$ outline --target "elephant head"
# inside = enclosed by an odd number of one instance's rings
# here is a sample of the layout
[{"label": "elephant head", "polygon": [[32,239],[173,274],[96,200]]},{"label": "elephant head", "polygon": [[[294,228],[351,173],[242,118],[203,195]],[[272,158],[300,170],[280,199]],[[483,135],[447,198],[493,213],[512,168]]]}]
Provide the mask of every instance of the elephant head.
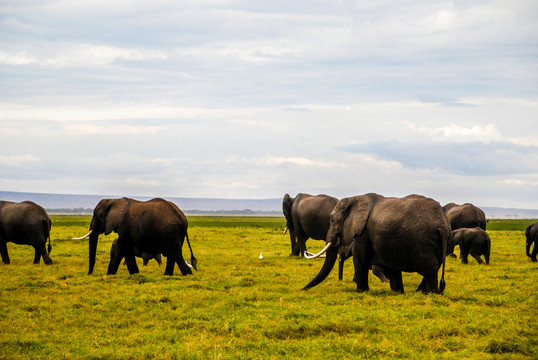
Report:
[{"label": "elephant head", "polygon": [[286,228],[284,234],[285,234],[287,230],[293,231],[294,227],[292,218],[291,214],[294,198],[291,198],[289,194],[286,193],[284,197],[283,196],[283,201],[282,205],[283,213],[286,219]]},{"label": "elephant head", "polygon": [[322,268],[313,280],[302,289],[305,290],[317,285],[321,282],[328,276],[335,264],[340,247],[349,247],[352,243],[355,237],[360,236],[364,230],[370,214],[373,208],[376,198],[376,194],[368,194],[350,198],[346,198],[342,199],[337,203],[330,216],[330,225],[326,239],[326,246],[315,256],[319,256],[326,252],[326,257]]},{"label": "elephant head", "polygon": [[447,254],[453,254],[455,246],[458,245],[460,245],[460,241],[464,230],[462,229],[464,228],[460,228],[452,231],[452,238],[449,242]]},{"label": "elephant head", "polygon": [[89,238],[89,270],[88,274],[92,274],[95,263],[98,238],[101,233],[107,235],[113,232],[118,232],[129,209],[130,205],[129,199],[125,198],[119,199],[104,199],[100,201],[94,210],[88,234],[82,237],[74,239],[82,239]]}]

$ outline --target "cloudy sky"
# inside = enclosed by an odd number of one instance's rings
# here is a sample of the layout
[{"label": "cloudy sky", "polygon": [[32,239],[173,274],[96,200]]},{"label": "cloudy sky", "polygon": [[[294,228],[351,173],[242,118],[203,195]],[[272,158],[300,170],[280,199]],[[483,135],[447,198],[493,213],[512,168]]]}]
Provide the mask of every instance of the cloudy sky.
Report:
[{"label": "cloudy sky", "polygon": [[201,0],[188,2],[172,0],[133,1],[127,0],[1,0],[0,5],[0,190],[8,191],[85,194],[226,198],[280,198],[286,193],[324,193],[339,197],[375,192],[388,196],[402,196],[412,193],[424,194],[442,202],[470,202],[484,206],[538,208],[538,4],[535,0],[467,1],[396,0],[364,1],[285,1]]}]

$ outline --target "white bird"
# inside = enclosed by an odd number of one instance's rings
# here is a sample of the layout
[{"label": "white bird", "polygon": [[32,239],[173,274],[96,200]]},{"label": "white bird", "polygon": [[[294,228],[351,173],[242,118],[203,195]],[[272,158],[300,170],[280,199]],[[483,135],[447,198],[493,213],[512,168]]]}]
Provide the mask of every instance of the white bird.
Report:
[{"label": "white bird", "polygon": [[262,252],[261,254],[260,252],[259,259],[263,259]]}]

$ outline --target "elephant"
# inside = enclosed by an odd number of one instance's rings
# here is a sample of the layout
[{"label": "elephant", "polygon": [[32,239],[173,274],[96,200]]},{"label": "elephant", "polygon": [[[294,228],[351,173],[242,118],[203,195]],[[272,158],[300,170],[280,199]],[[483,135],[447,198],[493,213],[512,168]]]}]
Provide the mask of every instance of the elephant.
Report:
[{"label": "elephant", "polygon": [[318,240],[325,240],[329,226],[329,216],[339,199],[326,195],[318,195],[314,196],[309,194],[299,193],[295,198],[291,198],[289,194],[284,195],[282,206],[283,212],[286,219],[286,229],[284,233],[289,229],[290,238],[291,242],[292,256],[303,256],[306,250],[306,241],[310,238]]},{"label": "elephant", "polygon": [[[484,211],[470,203],[464,203],[463,205],[459,205],[452,202],[442,206],[445,212],[449,221],[452,231],[461,228],[470,228],[479,227],[486,231],[487,222]],[[448,255],[455,258],[456,256],[451,250]]]},{"label": "elephant", "polygon": [[[535,262],[537,261],[538,247],[538,222],[535,222],[527,227],[525,232],[526,238],[526,255],[531,258],[532,261]],[[531,246],[534,241],[534,245],[532,253],[530,251]]]},{"label": "elephant", "polygon": [[[317,255],[309,256],[306,249],[306,240],[310,238],[318,240],[325,240],[329,226],[330,215],[339,199],[326,195],[312,195],[303,193],[299,193],[295,198],[291,198],[289,194],[284,195],[282,208],[287,222],[284,234],[289,230],[292,250],[291,256],[304,256],[307,258],[313,258]],[[339,259],[339,269],[338,276],[339,280],[343,280],[343,271],[344,261],[351,256],[352,251],[352,247],[341,248]],[[388,281],[384,275],[382,269],[375,268],[374,274],[379,277],[382,282]]]},{"label": "elephant", "polygon": [[[451,236],[451,229],[447,218],[440,204],[435,200],[419,195],[412,195],[402,198],[386,197],[373,193],[340,199],[330,215],[330,227],[327,234],[326,245],[322,251],[326,251],[325,261],[320,271],[302,290],[306,290],[317,285],[325,279],[334,267],[339,247],[352,245],[353,249],[352,253],[355,270],[355,280],[358,291],[369,291],[368,280],[369,268],[374,265],[382,268],[389,280],[392,291],[403,293],[404,289],[401,272],[417,272],[424,277],[416,291],[443,293],[445,286],[444,273],[448,243]],[[442,273],[439,287],[437,283],[438,272],[442,266]]]},{"label": "elephant", "polygon": [[139,272],[135,257],[135,248],[150,254],[162,254],[167,257],[165,275],[173,275],[174,267],[177,262],[182,275],[192,274],[191,270],[185,261],[182,254],[182,248],[185,237],[191,253],[192,267],[197,271],[197,261],[193,254],[187,231],[188,223],[187,219],[183,212],[172,202],[159,198],[152,199],[144,202],[124,197],[120,199],[103,199],[95,206],[88,234],[76,239],[84,239],[89,238],[89,274],[93,273],[95,262],[98,238],[101,233],[107,235],[115,231],[118,235],[118,241],[119,255],[110,261],[107,274],[112,275],[116,274],[122,258],[124,257],[128,270],[131,275]]},{"label": "elephant", "polygon": [[466,203],[462,205],[460,205],[453,203],[449,203],[443,206],[443,210],[445,211],[451,227],[453,231],[460,228],[470,228],[479,227],[485,231],[487,222],[485,214],[481,209],[477,207],[470,203]]},{"label": "elephant", "polygon": [[[46,265],[50,265],[53,263],[49,255],[52,248],[50,238],[50,232],[52,223],[50,218],[45,209],[39,205],[31,201],[24,201],[19,203],[7,201],[0,201],[0,254],[4,264],[10,264],[10,260],[7,248],[7,242],[11,242],[21,245],[31,245],[35,248],[34,264],[39,264],[41,257]],[[48,248],[45,246],[48,238]]]},{"label": "elephant", "polygon": [[[143,259],[143,265],[147,267],[149,260],[154,259],[158,262],[159,266],[163,263],[162,262],[161,254],[151,254],[143,252],[136,248],[134,248],[134,254],[135,256]],[[113,242],[111,246],[110,253],[110,257],[111,261],[118,256],[122,256],[119,253],[118,242],[118,238],[116,238]]]},{"label": "elephant", "polygon": [[491,241],[486,231],[479,227],[475,227],[473,228],[462,228],[452,231],[452,240],[449,248],[453,250],[455,245],[459,245],[460,249],[460,258],[464,264],[468,264],[468,256],[469,254],[476,259],[479,264],[484,264],[480,256],[483,255],[485,260],[485,264],[489,264],[491,245]]}]

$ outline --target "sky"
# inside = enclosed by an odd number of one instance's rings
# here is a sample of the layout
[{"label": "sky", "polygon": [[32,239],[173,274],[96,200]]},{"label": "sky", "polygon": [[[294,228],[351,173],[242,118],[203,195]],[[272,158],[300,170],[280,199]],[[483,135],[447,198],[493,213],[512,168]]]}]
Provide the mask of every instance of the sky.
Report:
[{"label": "sky", "polygon": [[340,198],[372,192],[397,197],[415,193],[430,196],[442,204],[470,202],[478,205],[538,209],[538,3],[534,0],[494,1],[438,1],[434,0],[326,1],[157,0],[147,1],[119,0],[0,0],[0,190],[47,193],[242,199],[280,198],[286,193],[328,194]]}]

